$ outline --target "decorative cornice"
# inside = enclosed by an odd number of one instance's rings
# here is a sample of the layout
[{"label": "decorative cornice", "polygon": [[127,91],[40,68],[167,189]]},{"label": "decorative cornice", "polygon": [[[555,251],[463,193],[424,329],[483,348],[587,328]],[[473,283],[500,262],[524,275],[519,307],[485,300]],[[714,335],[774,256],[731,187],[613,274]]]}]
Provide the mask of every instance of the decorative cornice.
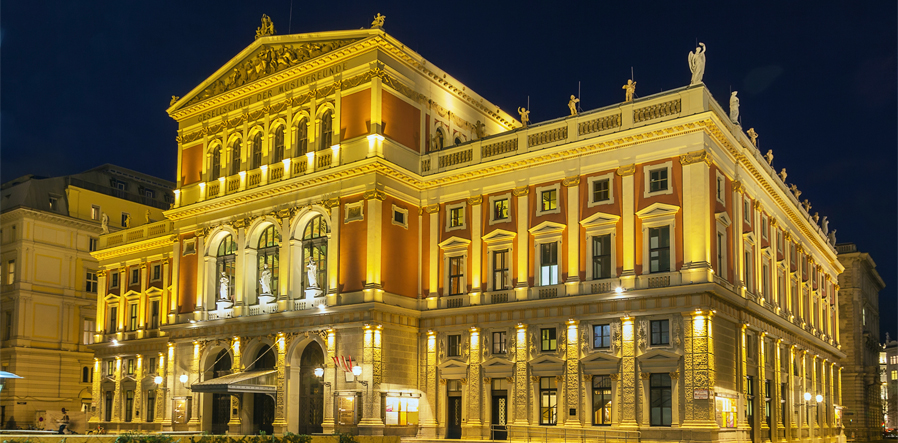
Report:
[{"label": "decorative cornice", "polygon": [[621,166],[616,170],[616,174],[619,176],[625,176],[634,175],[636,171],[636,163],[628,165],[622,166]]},{"label": "decorative cornice", "polygon": [[364,192],[363,197],[366,200],[376,199],[377,200],[384,201],[386,197],[385,192],[380,190],[375,189],[373,190],[369,190]]},{"label": "decorative cornice", "polygon": [[125,255],[157,251],[161,249],[170,252],[172,243],[169,237],[155,237],[147,240],[129,243],[100,250],[90,253],[94,258],[101,262],[105,260],[120,258]]},{"label": "decorative cornice", "polygon": [[525,185],[520,187],[515,187],[511,193],[515,196],[521,196],[528,195],[529,193],[529,186]]},{"label": "decorative cornice", "polygon": [[566,187],[571,187],[579,185],[581,177],[578,174],[577,176],[567,177],[562,180],[562,185]]},{"label": "decorative cornice", "polygon": [[707,151],[702,150],[698,150],[680,156],[679,158],[681,165],[688,165],[700,162],[705,162],[710,166],[712,162],[711,158]]}]

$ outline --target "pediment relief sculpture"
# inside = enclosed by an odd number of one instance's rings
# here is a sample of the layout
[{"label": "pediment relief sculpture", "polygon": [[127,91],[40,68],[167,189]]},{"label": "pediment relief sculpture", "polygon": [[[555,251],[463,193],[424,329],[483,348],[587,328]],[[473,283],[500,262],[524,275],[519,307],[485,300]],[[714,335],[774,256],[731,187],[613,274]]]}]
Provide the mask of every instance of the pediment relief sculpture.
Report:
[{"label": "pediment relief sculpture", "polygon": [[304,43],[300,44],[276,46],[264,46],[252,56],[239,63],[220,78],[190,100],[186,105],[190,105],[267,76],[333,51],[357,41],[361,39],[344,39],[329,41]]}]

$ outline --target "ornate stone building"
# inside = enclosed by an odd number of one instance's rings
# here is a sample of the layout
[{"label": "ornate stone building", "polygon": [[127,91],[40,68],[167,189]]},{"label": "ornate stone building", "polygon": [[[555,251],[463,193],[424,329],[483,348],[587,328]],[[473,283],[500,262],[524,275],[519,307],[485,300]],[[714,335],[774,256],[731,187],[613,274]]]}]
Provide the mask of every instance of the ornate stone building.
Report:
[{"label": "ornate stone building", "polygon": [[882,426],[889,431],[894,431],[898,426],[898,340],[891,340],[887,332],[885,343],[882,344],[882,349],[880,352],[880,371],[882,410],[883,415],[882,422]]},{"label": "ornate stone building", "polygon": [[89,254],[97,249],[102,231],[118,232],[130,226],[144,225],[148,220],[164,220],[163,212],[173,201],[174,183],[109,164],[76,174],[51,178],[28,175],[3,183],[0,201],[0,276],[0,370],[12,372],[25,378],[7,380],[0,396],[0,422],[4,428],[13,422],[18,426],[54,426],[63,406],[70,411],[71,427],[79,432],[84,432],[92,399],[91,385],[93,353],[88,347],[95,338],[99,263]]},{"label": "ornate stone building", "polygon": [[[178,123],[178,191],[167,221],[154,231],[137,229],[101,238],[101,287],[94,397],[104,399],[92,420],[113,428],[200,429],[216,432],[312,432],[342,430],[360,433],[446,438],[500,439],[530,431],[593,438],[617,436],[652,441],[834,438],[839,429],[840,360],[836,277],[843,269],[825,234],[739,126],[733,124],[702,83],[526,127],[375,25],[373,29],[282,36],[263,35],[167,111]],[[161,286],[110,286],[109,280],[160,261],[165,267]],[[141,317],[132,331],[116,312],[144,312],[156,300],[168,314],[155,329]],[[143,414],[123,414],[128,391]]]},{"label": "ornate stone building", "polygon": [[886,286],[875,268],[875,263],[867,253],[859,252],[854,243],[844,243],[837,246],[839,260],[846,269],[839,276],[840,293],[839,308],[843,350],[846,355],[842,360],[845,410],[844,423],[847,439],[854,441],[872,441],[881,438],[882,406],[878,358],[881,347],[879,337],[879,292]]}]

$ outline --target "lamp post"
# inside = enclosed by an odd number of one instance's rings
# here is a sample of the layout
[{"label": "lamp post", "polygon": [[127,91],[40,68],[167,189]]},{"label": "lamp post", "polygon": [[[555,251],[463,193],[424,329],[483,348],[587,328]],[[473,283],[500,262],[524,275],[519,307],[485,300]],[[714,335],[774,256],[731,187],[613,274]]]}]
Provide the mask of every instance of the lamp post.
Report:
[{"label": "lamp post", "polygon": [[[323,368],[319,367],[314,369],[314,374],[317,378],[322,379],[325,372]],[[330,382],[324,381],[322,380],[321,383],[325,386],[329,388],[332,384]]]}]

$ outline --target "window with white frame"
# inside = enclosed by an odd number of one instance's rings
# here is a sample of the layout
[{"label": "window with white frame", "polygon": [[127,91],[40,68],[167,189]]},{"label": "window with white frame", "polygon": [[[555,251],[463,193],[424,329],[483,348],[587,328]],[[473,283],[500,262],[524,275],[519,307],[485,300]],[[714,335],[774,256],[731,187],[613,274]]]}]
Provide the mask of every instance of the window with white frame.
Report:
[{"label": "window with white frame", "polygon": [[762,239],[767,240],[768,238],[768,218],[765,214],[762,217],[761,231]]},{"label": "window with white frame", "polygon": [[761,287],[762,296],[766,298],[770,301],[774,300],[773,294],[771,294],[770,287],[771,282],[770,263],[769,259],[765,257],[763,260],[762,271],[762,289]]},{"label": "window with white frame", "polygon": [[592,279],[603,279],[612,277],[612,257],[611,252],[612,248],[611,243],[613,235],[609,234],[592,236],[592,249],[591,253],[592,261]]},{"label": "window with white frame", "polygon": [[97,291],[98,283],[97,272],[93,270],[87,270],[85,278],[85,292],[96,293]]},{"label": "window with white frame", "polygon": [[110,289],[117,288],[119,287],[119,273],[116,271],[111,271],[110,276]]},{"label": "window with white frame", "polygon": [[464,256],[458,256],[448,258],[449,267],[448,265],[449,281],[449,291],[448,295],[460,295],[464,293],[464,277]]},{"label": "window with white frame", "polygon": [[716,197],[717,201],[725,206],[726,197],[725,196],[725,185],[726,181],[724,177],[719,170],[716,173]]},{"label": "window with white frame", "polygon": [[560,182],[553,185],[538,187],[536,189],[536,195],[538,199],[536,203],[536,215],[538,216],[556,213],[560,213]]},{"label": "window with white frame", "polygon": [[392,208],[393,215],[390,222],[394,225],[400,226],[408,230],[408,209],[400,207],[394,204]]},{"label": "window with white frame", "polygon": [[510,211],[511,193],[494,196],[489,197],[490,211],[490,225],[501,222],[506,222],[510,221]]},{"label": "window with white frame", "polygon": [[644,274],[659,273],[675,271],[675,226],[676,214],[680,207],[659,203],[655,203],[637,212],[637,216],[642,220],[643,244],[643,257],[642,266]]},{"label": "window with white frame", "polygon": [[596,349],[606,349],[611,347],[610,332],[610,324],[599,324],[593,326],[593,347]]},{"label": "window with white frame", "polygon": [[751,201],[747,196],[743,200],[743,219],[746,224],[751,225],[752,223],[752,212]]},{"label": "window with white frame", "polygon": [[671,270],[670,261],[670,226],[660,226],[660,227],[648,229],[649,247],[649,273],[669,272]]},{"label": "window with white frame", "polygon": [[510,288],[510,272],[509,257],[510,253],[509,249],[503,249],[501,250],[496,250],[491,252],[493,278],[492,279],[493,285],[492,290],[499,291]]},{"label": "window with white frame", "polygon": [[621,217],[611,214],[597,213],[580,222],[581,226],[585,229],[586,241],[585,267],[587,280],[593,280],[609,278],[615,278],[617,274],[615,250],[616,236],[616,227]]},{"label": "window with white frame", "polygon": [[345,214],[344,223],[349,223],[355,221],[360,221],[364,219],[364,208],[365,200],[361,200],[353,203],[345,203]]},{"label": "window with white frame", "polygon": [[754,271],[754,260],[753,245],[747,241],[744,246],[744,258],[743,262],[744,274],[744,285],[749,292],[754,292],[754,277],[753,279]]},{"label": "window with white frame", "polygon": [[673,187],[671,182],[672,174],[672,162],[666,162],[661,164],[645,166],[643,170],[644,172],[644,197],[648,197],[658,195],[673,194]]},{"label": "window with white frame", "polygon": [[784,252],[783,251],[783,238],[782,233],[783,232],[778,229],[777,228],[776,233],[777,251],[780,253]]},{"label": "window with white frame", "polygon": [[88,345],[95,343],[96,323],[95,319],[91,318],[84,318],[83,322],[82,331],[82,344]]},{"label": "window with white frame", "polygon": [[450,231],[464,229],[466,226],[466,219],[465,215],[466,205],[465,201],[454,204],[446,205],[446,231]]},{"label": "window with white frame", "polygon": [[614,203],[613,185],[614,183],[614,173],[610,173],[587,178],[589,197],[587,207],[610,204]]},{"label": "window with white frame", "polygon": [[128,329],[130,331],[134,331],[138,329],[138,303],[132,303],[127,306],[129,306]]},{"label": "window with white frame", "polygon": [[466,293],[466,264],[468,248],[471,242],[469,240],[456,237],[452,237],[439,244],[439,246],[443,253],[442,272],[442,279],[443,294],[447,296],[460,295]]},{"label": "window with white frame", "polygon": [[494,331],[492,334],[493,343],[492,344],[492,354],[507,354],[506,331]]},{"label": "window with white frame", "polygon": [[540,283],[541,286],[554,285],[558,284],[559,277],[558,272],[559,267],[558,258],[558,242],[548,242],[539,245],[540,268],[539,267]]},{"label": "window with white frame", "polygon": [[487,264],[489,268],[487,275],[487,290],[498,291],[509,289],[512,287],[513,263],[512,257],[514,240],[516,233],[500,229],[496,229],[483,237],[483,241],[487,244]]},{"label": "window with white frame", "polygon": [[560,273],[561,267],[561,258],[558,252],[561,248],[562,234],[567,226],[546,220],[528,231],[533,235],[535,248],[534,253],[534,270],[537,277],[536,285],[541,286],[554,285],[559,284],[561,277]]},{"label": "window with white frame", "polygon": [[160,264],[156,264],[152,265],[152,281],[157,281],[161,280],[162,274],[162,265]]},{"label": "window with white frame", "polygon": [[131,269],[131,274],[130,285],[136,285],[140,284],[140,269],[135,267],[135,268]]}]

